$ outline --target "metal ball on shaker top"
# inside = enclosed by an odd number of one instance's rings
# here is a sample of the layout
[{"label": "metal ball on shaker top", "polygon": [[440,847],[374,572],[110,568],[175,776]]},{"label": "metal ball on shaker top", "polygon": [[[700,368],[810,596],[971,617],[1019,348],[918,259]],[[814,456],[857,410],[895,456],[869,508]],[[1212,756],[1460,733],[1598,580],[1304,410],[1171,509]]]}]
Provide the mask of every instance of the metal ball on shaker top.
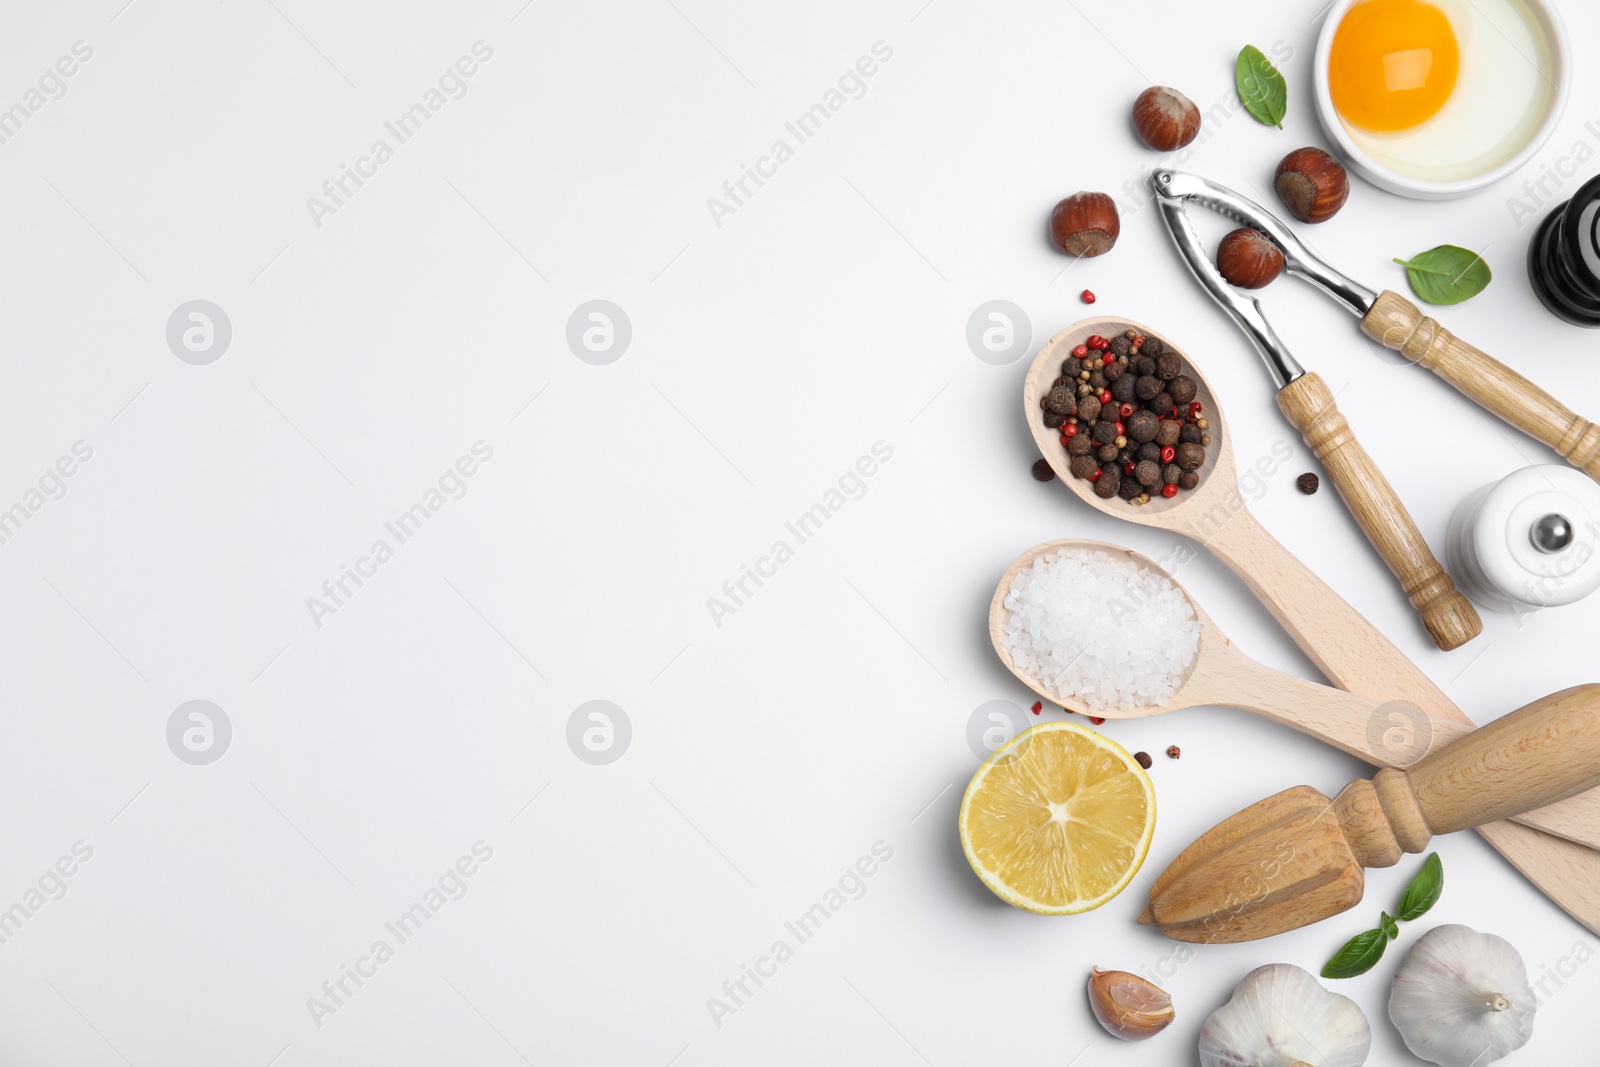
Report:
[{"label": "metal ball on shaker top", "polygon": [[1600,485],[1568,466],[1543,465],[1524,468],[1475,492],[1459,506],[1450,523],[1446,544],[1449,567],[1463,592],[1484,608],[1514,614],[1575,602],[1600,588]]}]

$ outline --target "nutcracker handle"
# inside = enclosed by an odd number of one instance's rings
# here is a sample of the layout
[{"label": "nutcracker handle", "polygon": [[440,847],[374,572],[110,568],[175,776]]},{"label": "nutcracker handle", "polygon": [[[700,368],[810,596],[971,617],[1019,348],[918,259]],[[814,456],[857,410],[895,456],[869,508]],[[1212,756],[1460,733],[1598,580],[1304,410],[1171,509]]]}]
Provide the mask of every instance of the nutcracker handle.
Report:
[{"label": "nutcracker handle", "polygon": [[1368,337],[1438,375],[1479,406],[1546,445],[1594,479],[1600,482],[1600,426],[1579,416],[1522,375],[1450,333],[1432,318],[1424,315],[1413,303],[1391,290],[1381,293],[1361,322],[1361,328]]},{"label": "nutcracker handle", "polygon": [[1277,396],[1280,408],[1324,467],[1366,537],[1398,579],[1437,647],[1448,652],[1480,634],[1483,625],[1474,607],[1456,588],[1452,579],[1437,560],[1397,494],[1354,435],[1324,381],[1313,372],[1290,381]]}]

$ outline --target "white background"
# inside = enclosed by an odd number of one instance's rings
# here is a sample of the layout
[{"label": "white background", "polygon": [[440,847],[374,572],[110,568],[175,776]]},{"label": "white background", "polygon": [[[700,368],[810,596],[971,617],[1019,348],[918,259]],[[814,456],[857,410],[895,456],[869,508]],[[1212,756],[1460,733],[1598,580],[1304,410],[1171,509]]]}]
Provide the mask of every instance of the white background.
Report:
[{"label": "white background", "polygon": [[[94,455],[0,550],[6,742],[0,752],[0,909],[81,839],[94,855],[0,950],[0,1064],[678,1063],[1191,1063],[1198,1026],[1251,967],[1281,960],[1313,969],[1393,902],[1418,861],[1371,875],[1367,902],[1346,917],[1264,943],[1207,948],[1168,979],[1180,1020],[1148,1046],[1120,1045],[1097,1030],[1082,993],[1089,966],[1171,970],[1172,943],[1135,924],[1142,888],[1085,917],[1046,919],[1003,906],[975,881],[958,849],[954,811],[972,769],[968,717],[987,700],[1031,701],[989,649],[984,615],[996,579],[1016,553],[1055,536],[1096,536],[1163,557],[1174,539],[1098,515],[1028,474],[1036,454],[1018,411],[1023,368],[979,361],[964,339],[972,309],[998,297],[1026,308],[1036,346],[1086,312],[1077,293],[1177,338],[1226,400],[1241,467],[1290,436],[1254,352],[1185,275],[1153,210],[1120,190],[1157,161],[1128,131],[1128,104],[1151,81],[1179,86],[1205,108],[1227,99],[1238,47],[1287,42],[1292,106],[1282,133],[1241,114],[1217,123],[1187,165],[1250,192],[1289,148],[1320,142],[1308,96],[1317,4],[851,2],[748,6],[711,0],[322,5],[299,0],[102,0],[8,7],[0,43],[0,106],[10,106],[79,39],[94,55],[0,152],[5,381],[0,393],[0,507],[10,507],[78,440]],[[1582,64],[1565,123],[1525,174],[1465,201],[1419,206],[1356,181],[1347,208],[1311,238],[1328,259],[1375,287],[1404,287],[1393,258],[1448,241],[1486,249],[1495,284],[1445,321],[1585,412],[1600,412],[1595,336],[1555,322],[1533,301],[1507,196],[1600,121],[1593,70]],[[1305,364],[1321,372],[1438,552],[1450,511],[1470,490],[1551,454],[1487,418],[1433,377],[1372,349],[1347,314],[1293,280],[1266,292],[1268,314]],[[1251,510],[1482,722],[1556,689],[1592,679],[1598,600],[1521,620],[1487,614],[1485,635],[1455,654],[1437,653],[1332,491],[1305,498],[1292,485],[1311,464],[1300,441]],[[1223,708],[1104,728],[1155,759],[1161,814],[1147,875],[1217,819],[1284,786],[1336,789],[1364,768],[1306,739]],[[1374,1020],[1374,1064],[1410,1062],[1384,1018],[1385,987],[1408,942],[1435,922],[1460,921],[1511,938],[1535,977],[1595,942],[1470,834],[1443,841],[1445,897],[1372,974],[1339,984]],[[853,900],[719,1028],[706,1005],[879,840],[894,853]],[[894,450],[865,488],[719,628],[705,606],[879,440]],[[494,457],[337,612],[315,623],[306,605],[479,440]],[[315,224],[306,204],[481,39],[494,55],[339,211]],[[894,50],[855,98],[718,227],[706,205],[878,41]],[[494,858],[319,1027],[307,1004],[480,839]],[[1274,667],[1316,675],[1234,577],[1203,555],[1180,578],[1242,649]],[[1085,187],[1119,194],[1124,233],[1111,256],[1070,264],[1043,237],[1051,204]],[[1589,1050],[1600,967],[1584,966],[1546,1001],[1525,1063]],[[222,706],[234,731],[223,759],[192,767],[167,748],[167,718],[191,698]],[[568,749],[567,717],[592,698],[624,707],[634,736],[620,761],[593,767]],[[580,362],[564,340],[569,315],[592,298],[625,308],[633,342],[608,366]],[[166,344],[168,315],[193,298],[222,306],[234,339],[216,363],[187,365]],[[1598,16],[1567,3],[1573,38],[1593,40]]]}]

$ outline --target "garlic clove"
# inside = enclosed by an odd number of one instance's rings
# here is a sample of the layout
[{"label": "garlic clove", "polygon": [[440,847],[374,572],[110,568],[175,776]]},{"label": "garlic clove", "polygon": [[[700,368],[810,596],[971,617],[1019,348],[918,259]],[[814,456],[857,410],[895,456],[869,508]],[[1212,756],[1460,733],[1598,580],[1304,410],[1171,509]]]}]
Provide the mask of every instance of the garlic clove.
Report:
[{"label": "garlic clove", "polygon": [[1457,924],[1438,926],[1417,940],[1392,982],[1389,1010],[1391,1018],[1412,1054],[1443,1067],[1482,1067],[1523,1046],[1531,1037],[1537,1005],[1520,954],[1504,939]]},{"label": "garlic clove", "polygon": [[1095,967],[1088,983],[1088,995],[1091,1008],[1101,1025],[1112,1035],[1125,1040],[1145,1040],[1166,1028],[1175,1017],[1170,995],[1160,988],[1137,975],[1122,971],[1102,971]]}]

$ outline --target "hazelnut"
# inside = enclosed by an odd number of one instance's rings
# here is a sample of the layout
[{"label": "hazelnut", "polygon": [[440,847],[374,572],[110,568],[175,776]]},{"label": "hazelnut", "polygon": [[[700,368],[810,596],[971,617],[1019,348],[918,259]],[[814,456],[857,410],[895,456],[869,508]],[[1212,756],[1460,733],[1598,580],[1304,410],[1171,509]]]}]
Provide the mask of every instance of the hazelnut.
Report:
[{"label": "hazelnut", "polygon": [[1053,243],[1062,251],[1070,255],[1087,258],[1102,255],[1113,247],[1120,233],[1120,221],[1116,205],[1109,195],[1097,192],[1081,192],[1060,201],[1053,210],[1050,221],[1050,233]]},{"label": "hazelnut", "polygon": [[1325,221],[1338,212],[1348,198],[1349,184],[1345,168],[1327,152],[1315,147],[1306,147],[1291,152],[1281,161],[1275,172],[1274,187],[1277,194],[1291,214],[1301,222],[1318,223]]},{"label": "hazelnut", "polygon": [[1201,124],[1201,114],[1195,104],[1182,93],[1168,87],[1154,86],[1145,90],[1136,98],[1132,112],[1134,127],[1141,140],[1152,149],[1164,152],[1174,151],[1191,143],[1197,135]]},{"label": "hazelnut", "polygon": [[1228,233],[1217,246],[1217,267],[1227,281],[1236,286],[1249,289],[1259,289],[1269,284],[1278,277],[1285,265],[1282,250],[1261,232],[1250,228],[1239,228]]}]

